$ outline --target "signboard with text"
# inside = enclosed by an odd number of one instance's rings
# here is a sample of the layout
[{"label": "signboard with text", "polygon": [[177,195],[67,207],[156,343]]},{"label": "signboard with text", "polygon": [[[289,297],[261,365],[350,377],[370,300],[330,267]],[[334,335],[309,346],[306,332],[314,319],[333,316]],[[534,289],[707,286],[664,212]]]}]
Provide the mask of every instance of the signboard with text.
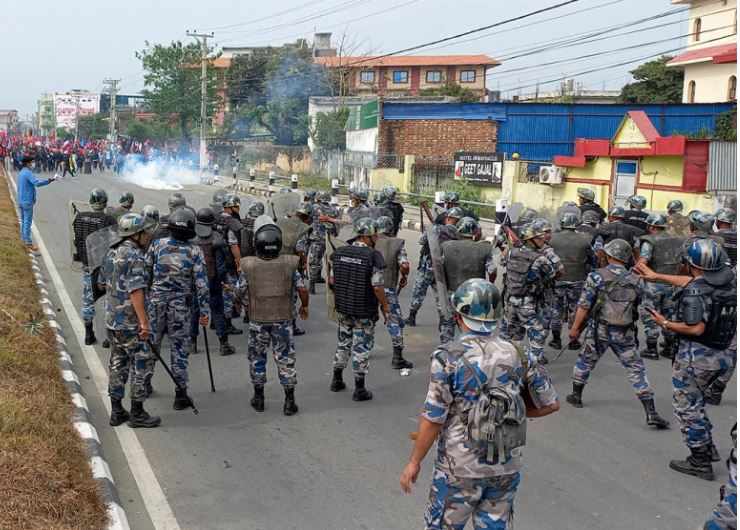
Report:
[{"label": "signboard with text", "polygon": [[502,187],[502,182],[504,155],[503,153],[458,153],[454,155],[454,176],[455,180],[463,180],[475,185],[482,186]]},{"label": "signboard with text", "polygon": [[57,93],[53,95],[54,109],[57,127],[63,127],[70,131],[75,129],[77,116],[87,116],[95,114],[100,111],[100,94],[81,92],[77,93],[61,94]]}]

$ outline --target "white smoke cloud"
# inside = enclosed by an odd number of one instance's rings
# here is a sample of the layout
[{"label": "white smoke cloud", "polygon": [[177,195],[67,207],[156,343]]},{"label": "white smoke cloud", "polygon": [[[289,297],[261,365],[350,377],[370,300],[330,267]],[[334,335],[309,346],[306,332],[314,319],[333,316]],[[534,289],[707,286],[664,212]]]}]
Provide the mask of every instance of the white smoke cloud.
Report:
[{"label": "white smoke cloud", "polygon": [[157,190],[179,190],[188,185],[200,184],[201,180],[199,171],[190,168],[184,164],[173,163],[163,160],[155,160],[144,163],[135,156],[127,155],[125,165],[120,177],[125,181],[146,189]]}]

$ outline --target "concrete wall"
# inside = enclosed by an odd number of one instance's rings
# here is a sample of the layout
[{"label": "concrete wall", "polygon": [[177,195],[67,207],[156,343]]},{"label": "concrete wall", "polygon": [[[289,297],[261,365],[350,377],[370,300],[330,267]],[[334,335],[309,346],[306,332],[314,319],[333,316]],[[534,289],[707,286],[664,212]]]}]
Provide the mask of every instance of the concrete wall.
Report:
[{"label": "concrete wall", "polygon": [[414,165],[414,156],[407,154],[404,158],[404,170],[400,171],[395,168],[380,168],[372,169],[369,176],[369,188],[377,190],[381,189],[385,186],[392,185],[404,192],[412,192],[412,169]]},{"label": "concrete wall", "polygon": [[346,150],[353,152],[376,153],[378,138],[378,127],[374,128],[355,131],[346,131]]},{"label": "concrete wall", "polygon": [[694,103],[715,103],[728,101],[728,94],[729,80],[731,76],[737,76],[737,63],[714,64],[710,61],[709,61],[682,66],[684,73],[683,102],[689,103],[689,82],[694,81],[696,85]]},{"label": "concrete wall", "polygon": [[461,150],[472,152],[495,152],[497,143],[497,123],[489,120],[380,120],[378,135],[378,153],[394,153],[419,155],[450,156]]},{"label": "concrete wall", "polygon": [[[691,4],[691,9],[685,33],[690,34],[687,40],[687,50],[714,46],[736,42],[736,34],[731,27],[736,16],[737,0],[728,0],[724,2],[719,2],[715,0],[707,0],[699,1],[693,0]],[[695,19],[701,17],[701,32],[699,36],[699,40],[695,40],[693,35]]]}]

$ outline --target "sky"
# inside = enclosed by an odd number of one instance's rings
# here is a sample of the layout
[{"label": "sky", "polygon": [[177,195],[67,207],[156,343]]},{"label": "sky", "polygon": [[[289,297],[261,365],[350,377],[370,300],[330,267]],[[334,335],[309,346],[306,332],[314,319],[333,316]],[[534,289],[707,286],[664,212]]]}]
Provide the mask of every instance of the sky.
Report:
[{"label": "sky", "polygon": [[[124,2],[103,2],[99,0],[1,0],[0,9],[4,47],[0,108],[17,109],[23,118],[36,111],[38,96],[43,92],[63,92],[75,88],[102,91],[104,78],[122,79],[119,94],[137,94],[143,87],[142,68],[134,53],[150,43],[193,40],[185,35],[186,31],[213,32],[215,46],[276,45],[303,37],[312,40],[314,31],[331,31],[337,41],[343,33],[360,54],[393,52],[499,22],[561,3],[568,0],[452,0],[273,0],[269,2],[250,0],[212,0],[204,3],[187,0],[128,0]],[[670,0],[576,0],[565,6],[440,44],[410,52],[419,55],[448,54],[489,54],[503,63],[489,72],[487,83],[490,90],[500,89],[505,97],[519,93],[559,89],[560,78],[573,77],[588,90],[617,89],[630,80],[629,71],[658,53],[670,51],[675,55],[685,44],[688,31],[686,5],[672,5]],[[586,38],[586,34],[610,29],[614,31]],[[640,19],[666,14],[649,22]]]}]

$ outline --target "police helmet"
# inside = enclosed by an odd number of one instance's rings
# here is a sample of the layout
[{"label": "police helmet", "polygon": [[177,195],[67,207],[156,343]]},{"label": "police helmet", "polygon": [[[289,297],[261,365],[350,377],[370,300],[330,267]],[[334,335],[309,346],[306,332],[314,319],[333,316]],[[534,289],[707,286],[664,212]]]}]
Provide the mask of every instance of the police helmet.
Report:
[{"label": "police helmet", "polygon": [[582,213],[581,219],[583,223],[588,224],[594,225],[599,223],[599,217],[597,213],[592,211],[587,211]]},{"label": "police helmet", "polygon": [[716,211],[714,216],[716,221],[731,224],[735,223],[736,219],[736,215],[735,211],[729,208],[722,208]]},{"label": "police helmet", "polygon": [[373,218],[369,217],[361,217],[355,221],[354,226],[354,231],[357,236],[371,236],[377,233],[378,226]]},{"label": "police helmet", "polygon": [[604,252],[609,256],[620,261],[621,262],[626,264],[632,259],[632,248],[628,242],[622,239],[617,238],[612,240],[604,246]]},{"label": "police helmet", "polygon": [[376,221],[377,228],[377,232],[381,234],[390,234],[393,232],[394,224],[393,220],[387,216],[380,216]]},{"label": "police helmet", "polygon": [[199,209],[196,215],[196,219],[195,232],[199,237],[206,238],[212,234],[212,230],[216,220],[216,216],[214,210],[208,206],[203,208]]},{"label": "police helmet", "polygon": [[707,232],[711,231],[713,223],[713,217],[709,213],[703,212],[696,210],[694,210],[689,213],[688,218],[691,227],[702,231]]},{"label": "police helmet", "polygon": [[89,199],[89,203],[93,211],[97,211],[105,209],[107,205],[108,199],[107,193],[104,189],[100,188],[96,188],[92,190]]},{"label": "police helmet", "polygon": [[385,202],[385,197],[383,193],[381,192],[377,192],[373,193],[373,200],[375,204],[380,204],[384,202]]},{"label": "police helmet", "polygon": [[122,206],[127,207],[131,207],[134,203],[134,197],[132,192],[128,191],[124,191],[119,199],[119,204]]},{"label": "police helmet", "polygon": [[312,206],[308,203],[303,203],[299,204],[296,210],[296,214],[305,216],[311,219],[313,216],[314,211]]},{"label": "police helmet", "polygon": [[317,192],[317,200],[320,202],[325,203],[329,203],[331,200],[331,195],[329,191],[324,190]]},{"label": "police helmet", "polygon": [[550,222],[543,218],[537,218],[523,227],[521,231],[521,240],[527,240],[543,236],[548,232],[552,231],[552,226]]},{"label": "police helmet", "polygon": [[588,201],[594,201],[595,199],[595,193],[593,190],[586,188],[578,188],[577,193],[578,196]]},{"label": "police helmet", "polygon": [[304,198],[307,198],[311,200],[315,200],[317,197],[317,190],[312,188],[306,188],[304,191]]},{"label": "police helmet", "polygon": [[576,202],[574,201],[564,201],[562,204],[562,206],[576,207],[578,206]]},{"label": "police helmet", "polygon": [[450,297],[453,308],[462,318],[465,325],[474,331],[488,333],[494,330],[501,315],[501,296],[499,290],[489,281],[477,278],[464,281]]},{"label": "police helmet", "polygon": [[459,220],[460,219],[464,217],[464,213],[462,209],[459,207],[453,207],[446,211],[445,216],[445,218],[454,218]]},{"label": "police helmet", "polygon": [[368,193],[366,189],[362,188],[357,188],[350,192],[350,197],[354,199],[357,199],[361,201],[367,201],[368,197]]},{"label": "police helmet", "polygon": [[159,221],[160,216],[159,212],[157,208],[151,205],[146,205],[142,210],[141,215],[152,220],[156,223]]},{"label": "police helmet", "polygon": [[537,218],[538,214],[537,210],[530,208],[525,208],[520,215],[518,221],[521,223],[530,222]]},{"label": "police helmet", "polygon": [[660,213],[654,213],[649,215],[648,215],[645,221],[648,226],[653,226],[661,228],[666,228],[667,224],[667,219],[665,215]]},{"label": "police helmet", "polygon": [[458,193],[456,192],[447,192],[445,195],[445,202],[447,203],[456,204],[460,202],[460,198]]},{"label": "police helmet", "polygon": [[257,257],[266,260],[271,260],[275,259],[280,255],[280,251],[282,247],[282,234],[280,228],[274,223],[263,224],[255,233],[254,238],[254,246]]},{"label": "police helmet", "polygon": [[397,194],[397,188],[394,186],[385,186],[383,189],[383,193],[385,197],[386,200],[391,201],[395,201]]},{"label": "police helmet", "polygon": [[623,207],[616,206],[609,212],[609,216],[611,217],[618,218],[624,218],[625,216],[625,211]]},{"label": "police helmet", "polygon": [[168,227],[174,238],[183,241],[187,241],[191,239],[195,236],[196,216],[191,210],[184,208],[179,208],[171,213],[168,219]]},{"label": "police helmet", "polygon": [[222,204],[223,208],[233,207],[239,207],[241,203],[240,198],[235,194],[229,194],[224,197]]},{"label": "police helmet", "polygon": [[682,212],[684,207],[682,201],[675,199],[670,201],[669,201],[667,205],[667,209],[668,213],[680,213]]},{"label": "police helmet", "polygon": [[259,201],[255,201],[249,206],[248,214],[253,217],[257,217],[265,214],[265,204]]},{"label": "police helmet", "polygon": [[186,201],[184,197],[181,193],[177,192],[170,195],[168,199],[168,206],[171,211],[186,206]]},{"label": "police helmet", "polygon": [[579,223],[579,219],[577,215],[573,213],[566,213],[560,220],[560,229],[574,230],[578,227]]},{"label": "police helmet", "polygon": [[724,285],[733,280],[734,274],[731,268],[726,265],[728,259],[726,254],[716,241],[709,239],[698,239],[690,244],[686,252],[686,258],[690,265],[702,271],[702,275],[707,282],[711,285],[716,286]]},{"label": "police helmet", "polygon": [[628,203],[634,208],[640,210],[646,207],[647,203],[647,199],[643,196],[639,195],[635,195],[628,198]]},{"label": "police helmet", "polygon": [[148,231],[148,227],[143,216],[135,213],[127,213],[121,216],[120,216],[117,222],[117,233],[119,237],[129,237],[143,231]]},{"label": "police helmet", "polygon": [[463,217],[456,223],[456,227],[460,236],[467,239],[473,238],[480,229],[478,222],[474,219],[470,217]]}]

